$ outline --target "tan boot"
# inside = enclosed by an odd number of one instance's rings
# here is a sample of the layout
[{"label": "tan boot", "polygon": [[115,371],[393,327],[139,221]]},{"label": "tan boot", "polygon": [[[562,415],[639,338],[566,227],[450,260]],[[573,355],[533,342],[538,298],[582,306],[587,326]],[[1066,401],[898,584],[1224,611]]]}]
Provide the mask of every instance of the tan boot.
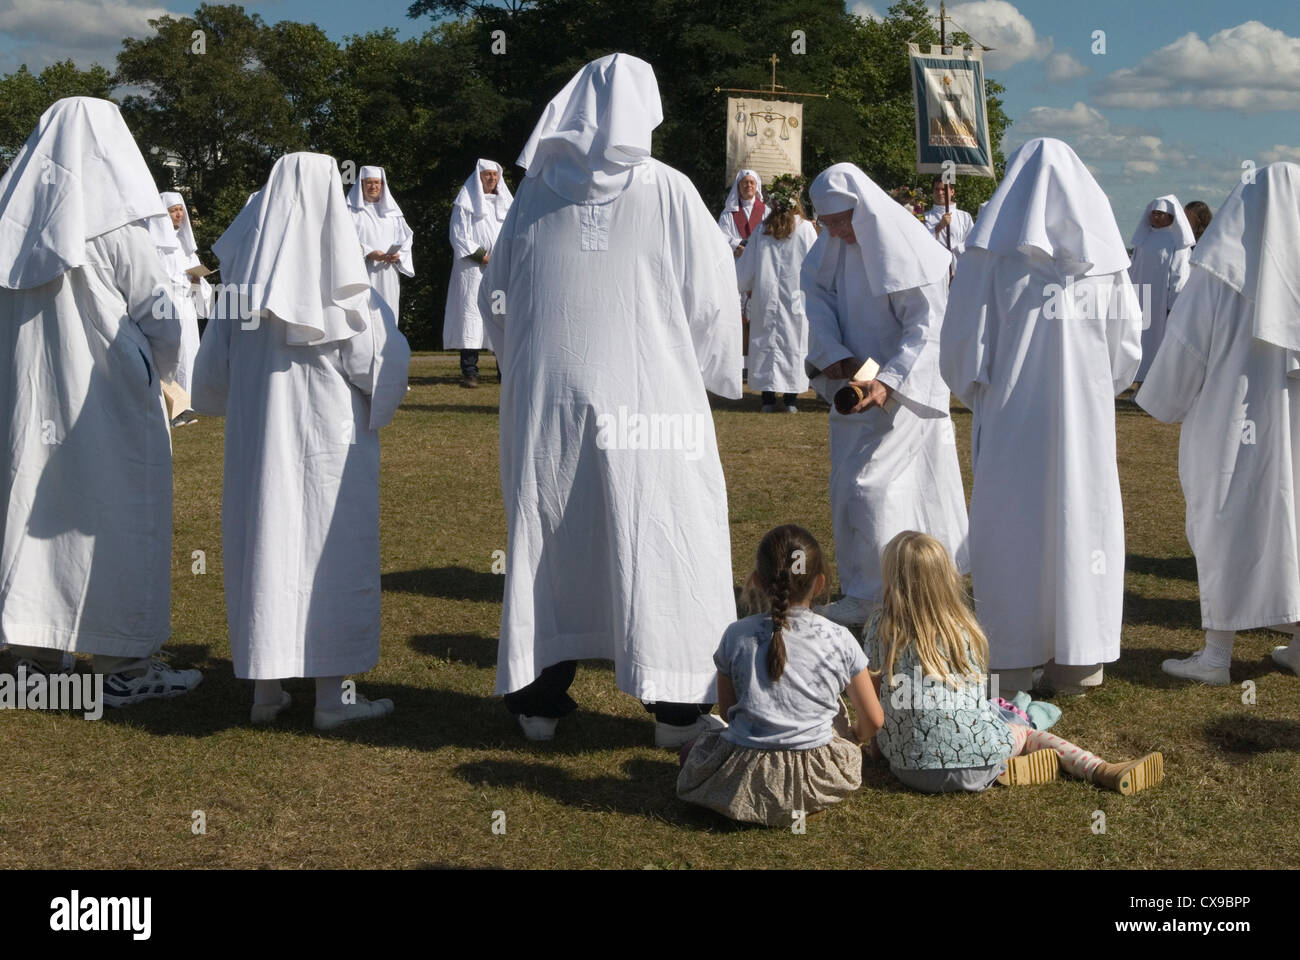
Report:
[{"label": "tan boot", "polygon": [[1059,758],[1055,750],[1047,747],[1030,753],[1009,758],[1004,772],[998,777],[997,782],[1005,786],[1039,785],[1057,780],[1059,768]]},{"label": "tan boot", "polygon": [[1098,785],[1118,792],[1124,795],[1131,795],[1161,782],[1164,771],[1162,753],[1153,752],[1137,760],[1121,763],[1103,763],[1093,770],[1091,777],[1092,782]]}]

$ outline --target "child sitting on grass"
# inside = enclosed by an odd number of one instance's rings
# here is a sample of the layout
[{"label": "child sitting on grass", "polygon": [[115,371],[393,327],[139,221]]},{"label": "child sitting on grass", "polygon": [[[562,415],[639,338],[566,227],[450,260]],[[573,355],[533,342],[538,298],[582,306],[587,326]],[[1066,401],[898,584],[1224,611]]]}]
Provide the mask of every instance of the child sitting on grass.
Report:
[{"label": "child sitting on grass", "polygon": [[834,726],[841,707],[841,693],[847,690],[858,717],[857,738],[869,741],[883,720],[862,649],[848,630],[810,611],[809,602],[826,590],[826,574],[820,545],[806,529],[786,524],[767,532],[758,546],[756,566],[745,589],[771,611],[747,617],[727,627],[716,654],[719,713],[730,721],[727,729],[704,734],[684,748],[677,788],[679,797],[737,820],[774,826],[790,825],[799,811],[810,815],[837,802],[861,786],[861,750],[857,743],[840,736]]},{"label": "child sitting on grass", "polygon": [[941,542],[925,534],[907,530],[893,538],[882,553],[883,595],[881,610],[867,628],[866,647],[871,661],[880,664],[881,701],[885,720],[877,737],[880,752],[889,760],[892,773],[905,784],[922,792],[983,791],[996,781],[1005,785],[1039,784],[1055,779],[1061,765],[1072,775],[1128,796],[1160,782],[1163,776],[1163,757],[1157,752],[1127,763],[1110,763],[1058,737],[1020,723],[1008,723],[985,696],[989,644],[962,594],[959,575]]}]

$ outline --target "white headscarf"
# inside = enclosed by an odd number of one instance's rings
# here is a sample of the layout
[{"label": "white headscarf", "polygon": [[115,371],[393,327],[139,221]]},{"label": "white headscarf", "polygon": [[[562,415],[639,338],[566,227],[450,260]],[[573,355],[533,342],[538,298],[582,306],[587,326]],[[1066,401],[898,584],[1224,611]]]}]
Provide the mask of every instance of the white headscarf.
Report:
[{"label": "white headscarf", "polygon": [[627,54],[615,53],[591,62],[578,72],[548,105],[517,161],[530,178],[539,177],[555,192],[573,202],[605,202],[619,196],[631,183],[637,167],[651,155],[651,132],[663,121],[662,108],[653,69],[644,61]]},{"label": "white headscarf", "polygon": [[352,218],[344,201],[340,174],[333,157],[311,153],[292,153],[277,161],[264,188],[254,195],[214,246],[226,284],[241,284],[241,300],[251,310],[280,318],[287,324],[289,344],[327,343],[347,339],[368,328],[370,282]]},{"label": "white headscarf", "polygon": [[176,192],[162,192],[159,197],[169,212],[172,206],[179,205],[183,207],[185,214],[183,222],[174,232],[181,250],[187,257],[195,255],[197,246],[192,229],[188,208],[182,195]]},{"label": "white headscarf", "polygon": [[[454,202],[454,206],[459,206],[471,211],[474,220],[480,220],[494,212],[497,221],[503,221],[514,199],[505,181],[501,165],[491,160],[479,159],[474,174],[465,181]],[[499,176],[496,194],[497,200],[495,204],[489,204],[479,175],[486,170],[496,170]]]},{"label": "white headscarf", "polygon": [[1113,274],[1128,268],[1131,264],[1107,197],[1072,149],[1064,142],[1046,137],[1027,141],[1009,157],[1004,177],[965,242],[967,248],[979,247],[1004,256],[1034,248],[1061,263],[1064,272],[1072,276]]},{"label": "white headscarf", "polygon": [[[832,214],[853,209],[852,224],[872,293],[876,297],[927,285],[946,278],[952,256],[910,212],[882,191],[869,177],[853,164],[840,163],[827,168],[811,184],[809,191],[817,214]],[[834,269],[842,240],[828,236],[819,271],[819,280]]]},{"label": "white headscarf", "polygon": [[[1196,242],[1194,232],[1182,206],[1175,195],[1169,194],[1151,201],[1142,216],[1131,238],[1129,246],[1135,250],[1152,239],[1175,250],[1193,246]],[[1174,219],[1168,227],[1157,230],[1150,225],[1150,214],[1154,211],[1160,211],[1170,214]]]},{"label": "white headscarf", "polygon": [[1253,334],[1257,339],[1294,351],[1300,351],[1300,164],[1279,161],[1255,171],[1254,183],[1239,184],[1225,201],[1191,254],[1191,264],[1211,273],[1254,303]]},{"label": "white headscarf", "polygon": [[0,288],[31,289],[86,263],[85,242],[132,222],[145,220],[157,245],[175,247],[176,239],[148,168],[115,103],[93,98],[76,97],[59,100],[46,111],[0,182]]},{"label": "white headscarf", "polygon": [[758,173],[751,169],[740,169],[734,179],[724,207],[724,213],[741,210],[741,202],[739,197],[738,188],[741,179],[746,176],[752,176],[758,184],[754,199],[760,201],[764,199],[762,180]]},{"label": "white headscarf", "polygon": [[[379,217],[403,217],[402,211],[390,192],[384,168],[377,166],[362,166],[358,176],[348,192],[347,198],[348,206],[357,212],[368,208]],[[379,179],[383,182],[379,200],[372,204],[367,203],[362,192],[362,182],[366,179]]]}]

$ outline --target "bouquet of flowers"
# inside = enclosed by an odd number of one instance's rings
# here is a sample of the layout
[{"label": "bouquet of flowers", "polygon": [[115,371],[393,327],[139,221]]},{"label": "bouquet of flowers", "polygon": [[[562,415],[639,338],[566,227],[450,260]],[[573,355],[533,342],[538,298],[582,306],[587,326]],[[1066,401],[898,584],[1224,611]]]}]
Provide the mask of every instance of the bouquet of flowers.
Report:
[{"label": "bouquet of flowers", "polygon": [[924,192],[918,188],[907,186],[900,186],[889,191],[889,196],[908,209],[919,221],[924,222],[927,202]]}]

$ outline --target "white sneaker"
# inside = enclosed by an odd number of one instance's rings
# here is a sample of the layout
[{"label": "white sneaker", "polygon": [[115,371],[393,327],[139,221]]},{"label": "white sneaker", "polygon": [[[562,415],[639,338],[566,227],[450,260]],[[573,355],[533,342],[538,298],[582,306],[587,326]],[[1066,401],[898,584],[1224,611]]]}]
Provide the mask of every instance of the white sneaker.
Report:
[{"label": "white sneaker", "polygon": [[677,749],[707,732],[726,729],[727,723],[715,714],[703,714],[693,723],[686,726],[673,725],[662,722],[656,722],[655,733],[655,747]]},{"label": "white sneaker", "polygon": [[155,659],[150,661],[149,669],[141,676],[131,676],[125,673],[112,674],[105,677],[103,698],[106,706],[117,708],[153,699],[176,697],[192,691],[201,682],[202,674],[197,669],[176,670],[159,660]]},{"label": "white sneaker", "polygon": [[792,404],[785,406],[785,412],[793,414],[799,412],[797,405]]},{"label": "white sneaker", "polygon": [[776,409],[775,405],[771,404],[764,404],[761,409],[761,413],[775,413]]},{"label": "white sneaker", "polygon": [[835,602],[813,608],[813,612],[844,626],[854,630],[862,628],[870,617],[874,606],[864,599],[846,596]]},{"label": "white sneaker", "polygon": [[1214,667],[1205,662],[1202,650],[1185,659],[1168,659],[1162,662],[1161,669],[1167,674],[1180,678],[1198,681],[1213,686],[1227,686],[1231,683],[1228,667]]},{"label": "white sneaker", "polygon": [[357,693],[357,702],[325,710],[317,708],[314,715],[314,725],[317,730],[330,730],[352,722],[380,718],[393,713],[395,708],[392,700],[387,698],[371,701]]},{"label": "white sneaker", "polygon": [[280,713],[289,707],[292,702],[291,696],[287,691],[281,690],[279,703],[265,704],[254,704],[251,709],[250,720],[255,725],[264,725],[272,723]]},{"label": "white sneaker", "polygon": [[1278,646],[1273,649],[1271,656],[1274,662],[1278,665],[1300,676],[1300,655],[1291,651],[1290,646]]},{"label": "white sneaker", "polygon": [[539,741],[553,740],[558,723],[558,719],[518,714],[519,724],[528,740]]}]

